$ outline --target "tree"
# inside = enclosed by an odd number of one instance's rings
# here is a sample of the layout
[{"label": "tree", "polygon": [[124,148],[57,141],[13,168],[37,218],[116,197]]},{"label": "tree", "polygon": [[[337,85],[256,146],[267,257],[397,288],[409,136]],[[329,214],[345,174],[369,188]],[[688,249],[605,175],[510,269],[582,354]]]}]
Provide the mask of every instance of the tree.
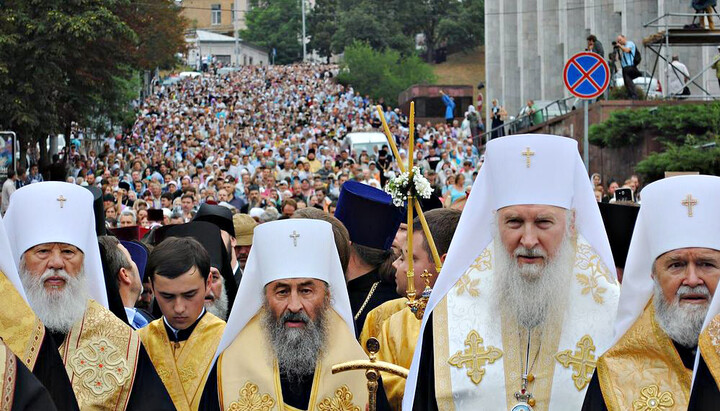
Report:
[{"label": "tree", "polygon": [[301,13],[300,6],[297,0],[266,0],[251,9],[246,15],[246,21],[247,29],[241,31],[240,36],[244,40],[269,49],[276,49],[276,56],[275,63],[280,64],[288,64],[302,60],[302,46],[300,41],[301,33]]},{"label": "tree", "polygon": [[383,98],[388,102],[397,101],[399,93],[414,84],[432,84],[435,80],[432,68],[416,56],[402,57],[399,52],[393,50],[377,51],[366,43],[356,42],[345,49],[345,53],[341,71],[338,77],[338,81],[345,84],[351,84],[355,90],[368,95],[375,99]]},{"label": "tree", "polygon": [[337,8],[337,0],[317,0],[315,6],[309,14],[307,30],[311,38],[309,44],[309,48],[317,51],[320,56],[327,58],[328,62],[332,54],[332,41],[337,29],[337,22],[336,18]]}]

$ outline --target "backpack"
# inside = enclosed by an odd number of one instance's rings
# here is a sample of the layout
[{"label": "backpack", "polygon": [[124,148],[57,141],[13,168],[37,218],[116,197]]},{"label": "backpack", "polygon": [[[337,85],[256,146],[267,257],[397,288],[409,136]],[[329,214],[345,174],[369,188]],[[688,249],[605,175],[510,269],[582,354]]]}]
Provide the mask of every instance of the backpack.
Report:
[{"label": "backpack", "polygon": [[641,55],[636,45],[635,53],[633,57],[633,64],[634,66],[638,66],[640,64],[641,60]]}]

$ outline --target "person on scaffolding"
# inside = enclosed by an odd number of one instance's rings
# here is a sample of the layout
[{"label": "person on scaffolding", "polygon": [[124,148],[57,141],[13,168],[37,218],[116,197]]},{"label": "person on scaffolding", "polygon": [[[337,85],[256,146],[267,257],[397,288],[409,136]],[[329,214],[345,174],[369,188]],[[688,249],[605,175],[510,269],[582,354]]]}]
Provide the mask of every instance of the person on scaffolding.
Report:
[{"label": "person on scaffolding", "polygon": [[701,14],[699,17],[699,29],[705,29],[705,22],[704,24],[705,13],[709,14],[708,15],[708,25],[710,30],[715,30],[712,14],[717,14],[715,8],[717,4],[717,0],[692,0],[692,6],[696,13],[697,14]]}]

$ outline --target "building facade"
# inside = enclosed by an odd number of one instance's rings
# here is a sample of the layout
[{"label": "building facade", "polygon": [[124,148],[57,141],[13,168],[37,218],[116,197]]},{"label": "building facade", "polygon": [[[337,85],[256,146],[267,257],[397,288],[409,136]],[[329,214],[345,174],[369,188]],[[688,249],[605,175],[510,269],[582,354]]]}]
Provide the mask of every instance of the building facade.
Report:
[{"label": "building facade", "polygon": [[[486,86],[485,99],[488,108],[492,99],[497,99],[506,109],[509,115],[516,115],[528,99],[550,101],[570,96],[564,86],[562,78],[565,62],[575,53],[586,50],[586,37],[592,33],[603,43],[606,59],[618,34],[623,34],[635,43],[642,56],[640,71],[652,72],[656,57],[651,51],[643,46],[643,39],[664,29],[656,27],[642,27],[647,23],[668,13],[694,13],[688,0],[525,0],[519,1],[485,0],[485,48]],[[717,54],[716,46],[671,47],[661,53],[666,56],[678,55],[680,61],[686,65],[692,77],[709,65]],[[696,81],[713,95],[720,95],[720,89],[713,70],[707,70]],[[663,92],[667,93],[667,75],[665,69],[667,64],[660,60],[655,76],[659,79]],[[691,23],[693,16],[675,16],[659,20],[662,25],[666,20],[677,27]],[[692,94],[703,94],[698,87],[690,86]]]},{"label": "building facade", "polygon": [[270,63],[268,50],[256,45],[238,40],[237,47],[233,37],[202,30],[197,30],[186,38],[186,42],[188,46],[187,64],[198,69],[201,67],[201,61],[207,61],[208,56],[211,56],[214,61],[227,66],[268,65]]},{"label": "building facade", "polygon": [[182,15],[188,19],[190,28],[225,34],[232,35],[235,17],[237,17],[238,30],[246,29],[245,15],[250,8],[249,0],[182,0],[180,4],[182,8]]}]

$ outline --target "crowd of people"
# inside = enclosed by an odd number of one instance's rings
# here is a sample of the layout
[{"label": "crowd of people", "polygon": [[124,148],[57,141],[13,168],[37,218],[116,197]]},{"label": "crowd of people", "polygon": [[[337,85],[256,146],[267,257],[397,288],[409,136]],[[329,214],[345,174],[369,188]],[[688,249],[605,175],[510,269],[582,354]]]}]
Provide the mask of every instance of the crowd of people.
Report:
[{"label": "crowd of people", "polygon": [[[345,137],[350,132],[382,130],[375,105],[382,105],[390,129],[400,147],[400,161],[407,164],[408,118],[396,108],[381,101],[377,102],[335,82],[338,66],[294,66],[251,66],[223,76],[208,74],[195,79],[187,78],[171,85],[157,86],[155,93],[139,104],[137,120],[129,133],[108,137],[101,150],[89,150],[86,154],[72,144],[64,157],[55,160],[64,163],[68,171],[67,182],[101,187],[106,201],[106,218],[110,227],[133,223],[148,227],[156,221],[148,219],[147,210],[163,208],[163,221],[188,221],[202,203],[220,203],[264,221],[290,216],[294,210],[305,207],[318,207],[326,211],[333,211],[342,183],[351,179],[381,188],[398,168],[388,145],[354,149]],[[473,175],[481,166],[482,158],[469,133],[463,133],[461,121],[447,123],[429,123],[417,125],[415,159],[432,183],[437,195],[451,203],[472,183]],[[462,186],[454,182],[464,178]]]},{"label": "crowd of people", "polygon": [[[431,185],[431,194],[412,207],[381,188],[407,160],[407,118],[390,106],[383,109],[400,152],[396,159],[387,145],[356,151],[342,136],[351,131],[376,129],[382,125],[371,101],[334,82],[335,66],[246,67],[236,74],[189,79],[160,89],[139,106],[140,113],[130,135],[109,139],[100,153],[81,154],[72,146],[47,169],[49,179],[32,169],[33,181],[11,173],[0,231],[0,367],[3,409],[227,410],[314,409],[325,410],[552,409],[717,409],[720,397],[716,376],[720,371],[720,300],[712,299],[720,276],[719,177],[682,175],[651,183],[640,191],[638,177],[604,187],[599,173],[589,179],[573,138],[529,134],[491,140],[482,156],[457,121],[419,126],[416,164]],[[408,370],[408,374],[383,372],[374,386],[363,369],[370,357]],[[405,190],[423,192],[424,180]],[[633,203],[642,194],[642,206]]]}]

